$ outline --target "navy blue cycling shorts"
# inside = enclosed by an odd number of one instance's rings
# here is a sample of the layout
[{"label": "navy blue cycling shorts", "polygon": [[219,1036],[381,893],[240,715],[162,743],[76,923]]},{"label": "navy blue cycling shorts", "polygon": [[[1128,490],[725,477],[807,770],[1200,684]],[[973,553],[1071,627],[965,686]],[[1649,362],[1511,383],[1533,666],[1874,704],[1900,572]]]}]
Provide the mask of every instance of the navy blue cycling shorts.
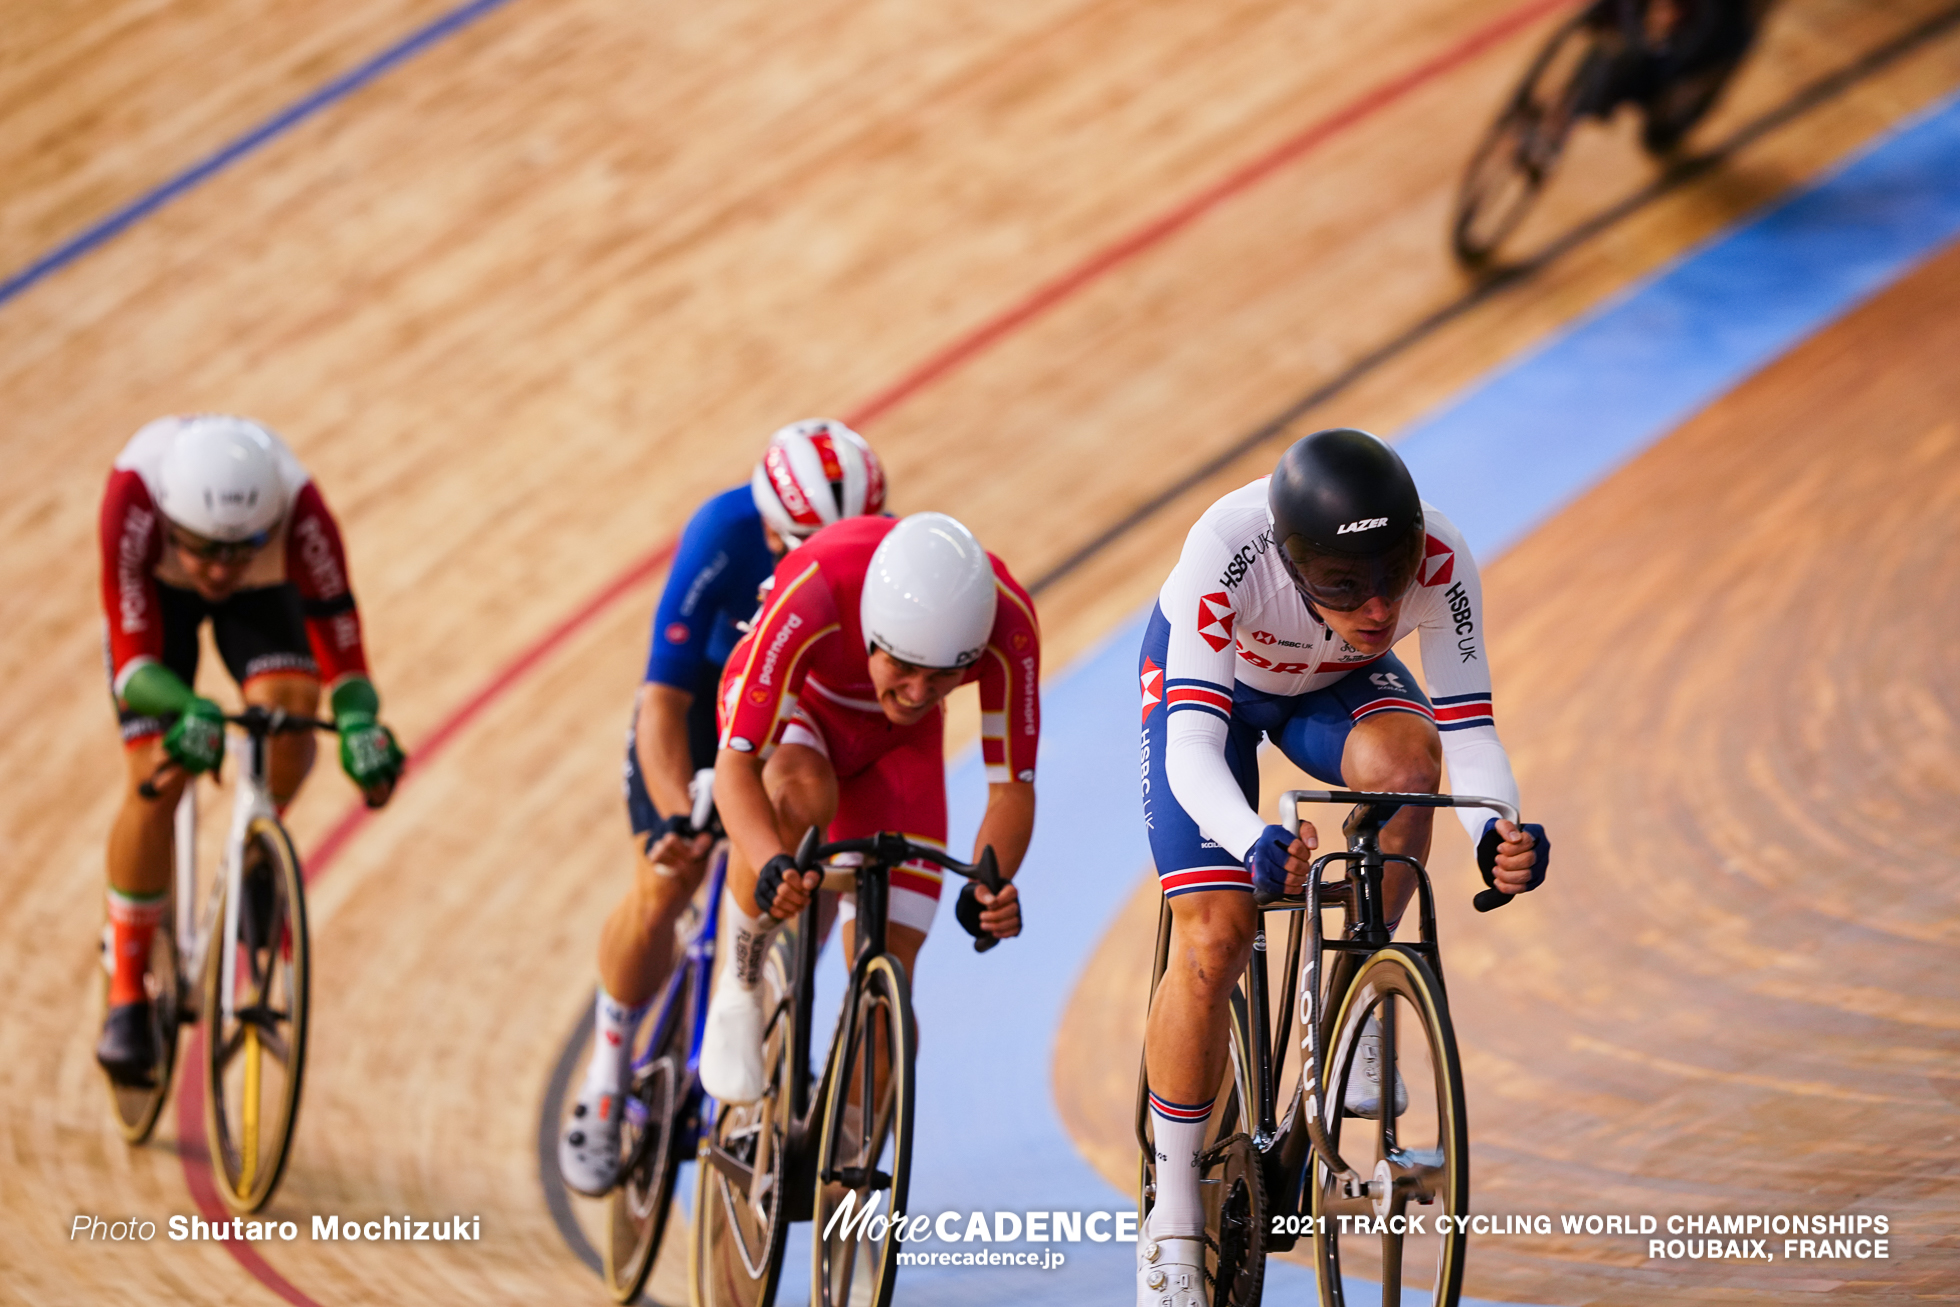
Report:
[{"label": "navy blue cycling shorts", "polygon": [[[1405,711],[1434,718],[1429,700],[1401,660],[1389,651],[1329,686],[1297,696],[1272,695],[1236,682],[1225,752],[1226,760],[1249,806],[1259,806],[1257,752],[1261,739],[1270,739],[1285,757],[1322,782],[1339,788],[1345,785],[1340,768],[1346,741],[1357,720],[1380,711]],[[1167,753],[1163,671],[1167,658],[1169,625],[1160,608],[1154,610],[1140,651],[1139,672],[1142,697],[1143,802],[1148,838],[1166,897],[1204,890],[1252,890],[1252,880],[1243,863],[1205,836],[1172,794],[1165,767]]]}]

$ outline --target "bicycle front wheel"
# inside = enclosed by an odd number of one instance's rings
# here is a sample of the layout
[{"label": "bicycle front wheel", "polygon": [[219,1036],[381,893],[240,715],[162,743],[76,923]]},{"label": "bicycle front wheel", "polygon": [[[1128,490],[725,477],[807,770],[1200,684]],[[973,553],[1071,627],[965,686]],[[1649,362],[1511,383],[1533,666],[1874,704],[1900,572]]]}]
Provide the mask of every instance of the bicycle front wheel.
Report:
[{"label": "bicycle front wheel", "polygon": [[872,959],[854,996],[844,1035],[833,1047],[824,1083],[828,1087],[819,1131],[813,1217],[813,1307],[890,1307],[900,1246],[890,1219],[905,1210],[908,1196],[913,1122],[915,1041],[908,982],[902,965],[888,955]]},{"label": "bicycle front wheel", "polygon": [[1522,221],[1557,163],[1580,109],[1583,68],[1594,45],[1585,14],[1570,17],[1547,42],[1473,154],[1460,184],[1452,227],[1452,245],[1459,260],[1474,267],[1485,263]]},{"label": "bicycle front wheel", "polygon": [[[299,1106],[308,1025],[309,947],[300,864],[285,830],[271,818],[258,818],[247,829],[236,910],[237,936],[227,941],[224,923],[233,913],[221,885],[218,933],[208,948],[202,988],[202,1010],[208,1017],[206,1036],[206,1119],[209,1147],[223,1200],[241,1215],[259,1210],[271,1196],[286,1168]],[[223,1000],[227,978],[232,988],[229,1006]]]},{"label": "bicycle front wheel", "polygon": [[640,1295],[659,1249],[669,1213],[680,1155],[679,1140],[687,1133],[685,1116],[696,1099],[688,1069],[693,1014],[694,968],[683,959],[666,1002],[642,1028],[647,1046],[636,1049],[622,1120],[620,1180],[610,1196],[604,1270],[607,1285],[616,1302],[630,1303]]},{"label": "bicycle front wheel", "polygon": [[765,1032],[764,1063],[769,1087],[763,1098],[752,1104],[719,1104],[698,1148],[694,1210],[694,1237],[690,1244],[691,1307],[766,1307],[773,1302],[781,1270],[787,1228],[794,1215],[786,1190],[792,1120],[792,1077],[808,1073],[792,1057],[796,1006],[789,979],[793,972],[794,938],[801,926],[793,924],[777,932],[762,979],[773,1012]]},{"label": "bicycle front wheel", "polygon": [[1426,960],[1403,945],[1390,945],[1371,955],[1358,970],[1340,1005],[1325,1076],[1330,1142],[1360,1178],[1353,1186],[1315,1160],[1312,1186],[1313,1250],[1322,1307],[1345,1307],[1344,1272],[1379,1280],[1382,1307],[1402,1307],[1405,1284],[1434,1307],[1454,1307],[1461,1293],[1466,1236],[1461,1224],[1468,1205],[1468,1134],[1460,1063],[1442,985]]}]

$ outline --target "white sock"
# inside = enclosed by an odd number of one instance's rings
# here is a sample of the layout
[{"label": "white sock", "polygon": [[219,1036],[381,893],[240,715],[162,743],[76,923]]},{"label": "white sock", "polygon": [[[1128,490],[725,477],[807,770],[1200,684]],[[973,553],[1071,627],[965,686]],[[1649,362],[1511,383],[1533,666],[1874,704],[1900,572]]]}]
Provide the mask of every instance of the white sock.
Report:
[{"label": "white sock", "polygon": [[752,992],[759,981],[767,955],[769,940],[780,923],[773,917],[766,914],[759,917],[749,915],[738,906],[731,891],[724,891],[722,910],[727,930],[725,948],[727,961],[722,978],[737,984],[744,992]]},{"label": "white sock", "polygon": [[1171,1103],[1152,1092],[1149,1097],[1154,1141],[1157,1153],[1155,1202],[1148,1220],[1147,1234],[1152,1238],[1197,1235],[1204,1233],[1204,1215],[1199,1183],[1198,1154],[1202,1151],[1213,1102],[1194,1105]]},{"label": "white sock", "polygon": [[651,1003],[630,1007],[610,996],[602,984],[596,991],[593,1049],[587,1068],[584,1089],[585,1095],[619,1092],[624,1086],[630,1061],[632,1040]]}]

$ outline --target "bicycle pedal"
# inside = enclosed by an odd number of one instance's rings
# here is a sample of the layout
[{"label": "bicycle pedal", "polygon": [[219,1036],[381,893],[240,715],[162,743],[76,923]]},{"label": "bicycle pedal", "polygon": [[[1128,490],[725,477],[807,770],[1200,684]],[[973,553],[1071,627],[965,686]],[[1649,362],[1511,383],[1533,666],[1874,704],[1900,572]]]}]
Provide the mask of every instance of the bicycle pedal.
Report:
[{"label": "bicycle pedal", "polygon": [[874,1189],[890,1189],[892,1182],[891,1176],[880,1171],[854,1167],[834,1169],[823,1176],[825,1183],[836,1183],[853,1190]]}]

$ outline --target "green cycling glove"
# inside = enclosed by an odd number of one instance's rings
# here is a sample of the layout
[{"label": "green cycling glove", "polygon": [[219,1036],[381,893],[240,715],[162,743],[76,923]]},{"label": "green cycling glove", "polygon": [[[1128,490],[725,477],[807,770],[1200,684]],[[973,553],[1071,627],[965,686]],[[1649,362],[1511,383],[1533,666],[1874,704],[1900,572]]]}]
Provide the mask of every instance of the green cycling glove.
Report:
[{"label": "green cycling glove", "polygon": [[339,754],[343,770],[364,792],[391,785],[399,776],[406,759],[391,731],[377,720],[379,701],[371,682],[364,677],[353,676],[345,679],[332,691],[331,704],[340,743]]},{"label": "green cycling glove", "polygon": [[167,756],[193,775],[215,770],[222,762],[225,740],[224,712],[216,702],[200,697],[175,673],[162,664],[148,663],[134,671],[125,684],[122,701],[130,710],[144,716],[176,719],[162,738]]}]

